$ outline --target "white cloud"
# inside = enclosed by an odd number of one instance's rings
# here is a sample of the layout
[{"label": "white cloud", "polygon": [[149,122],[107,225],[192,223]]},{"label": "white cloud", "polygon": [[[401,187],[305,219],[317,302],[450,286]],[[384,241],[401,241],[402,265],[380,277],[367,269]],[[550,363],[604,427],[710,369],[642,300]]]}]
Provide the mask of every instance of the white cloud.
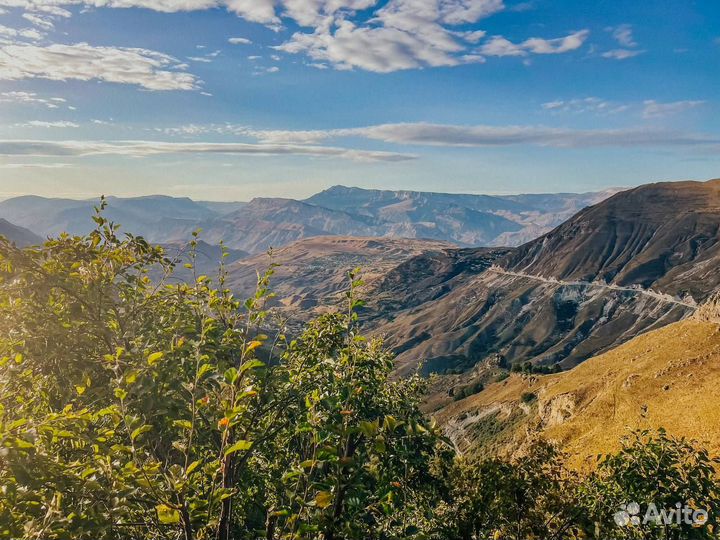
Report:
[{"label": "white cloud", "polygon": [[501,36],[495,36],[488,41],[480,48],[479,52],[484,55],[501,57],[508,56],[526,56],[530,53],[539,54],[560,54],[572,51],[581,47],[584,43],[589,35],[589,30],[581,30],[564,37],[552,39],[534,38],[530,38],[520,43],[514,43]]},{"label": "white cloud", "polygon": [[97,80],[115,83],[134,84],[149,90],[192,90],[198,87],[200,81],[193,75],[178,71],[179,64],[175,58],[155,51],[136,48],[96,47],[83,42],[72,45],[54,44],[45,46],[18,44],[0,45],[0,80],[14,80],[36,78],[55,80]]},{"label": "white cloud", "polygon": [[644,53],[644,50],[615,49],[602,53],[602,57],[609,59],[622,60],[628,59],[639,55]]},{"label": "white cloud", "polygon": [[65,98],[55,97],[47,98],[39,96],[38,93],[19,91],[0,92],[0,104],[7,103],[18,104],[41,105],[51,109],[55,109],[59,107],[60,104],[66,103]]},{"label": "white cloud", "polygon": [[[481,19],[503,10],[505,6],[501,0],[391,0],[377,11],[367,22],[357,23],[345,17],[343,12],[333,17],[327,15],[328,11],[307,13],[306,25],[313,19],[316,26],[313,33],[298,32],[287,42],[276,48],[292,54],[305,53],[316,63],[323,65],[329,64],[339,69],[358,68],[382,73],[415,68],[457,65],[482,62],[482,54],[492,54],[498,56],[524,56],[529,53],[542,54],[558,54],[577,49],[582,45],[589,33],[585,30],[557,39],[532,38],[517,46],[501,36],[494,37],[478,51],[471,50],[468,44],[478,44],[485,35],[483,30],[454,30],[453,25],[477,23]],[[296,0],[307,8],[309,4],[322,5],[321,1],[308,2]]]},{"label": "white cloud", "polygon": [[30,169],[34,168],[43,169],[58,169],[65,168],[73,166],[68,163],[0,163],[0,169]]},{"label": "white cloud", "polygon": [[31,28],[16,29],[2,25],[0,25],[0,36],[3,36],[7,38],[17,38],[26,39],[34,41],[41,40],[44,36],[44,34],[35,29]]},{"label": "white cloud", "polygon": [[46,30],[50,30],[54,28],[54,23],[49,18],[37,15],[30,13],[25,13],[21,16],[35,26],[41,27]]},{"label": "white cloud", "polygon": [[252,41],[246,38],[240,37],[233,37],[228,39],[229,44],[239,45],[243,45],[252,44]]},{"label": "white cloud", "polygon": [[[315,145],[327,140],[352,137],[404,145],[458,147],[481,147],[527,145],[572,148],[645,146],[650,147],[673,146],[701,146],[720,144],[720,137],[702,134],[696,134],[653,128],[637,128],[589,130],[535,126],[448,125],[424,123],[399,123],[327,130],[259,130],[244,126],[228,124],[214,125],[202,125],[192,124],[175,128],[157,129],[166,134],[174,135],[197,136],[204,134],[219,134],[249,137],[266,144]],[[555,105],[551,102],[547,109],[552,109]]]},{"label": "white cloud", "polygon": [[568,113],[577,114],[592,113],[602,115],[607,115],[616,114],[627,111],[630,107],[629,105],[615,103],[596,97],[588,97],[566,100],[558,100],[544,103],[540,106],[545,110],[556,113]]},{"label": "white cloud", "polygon": [[613,37],[621,46],[629,48],[637,47],[638,43],[634,39],[632,26],[629,24],[621,24],[621,25],[606,28],[607,31],[611,33]]},{"label": "white cloud", "polygon": [[551,39],[533,38],[527,40],[522,44],[531,52],[537,54],[560,54],[575,50],[581,47],[589,35],[589,30],[583,30],[574,33],[562,38]]},{"label": "white cloud", "polygon": [[643,117],[648,119],[653,118],[663,117],[683,112],[687,110],[695,108],[705,104],[705,101],[697,100],[687,100],[663,103],[651,100],[644,101]]},{"label": "white cloud", "polygon": [[609,59],[620,60],[628,59],[643,54],[645,50],[637,49],[638,45],[634,38],[633,33],[632,26],[628,24],[623,24],[613,27],[608,27],[604,30],[611,32],[613,38],[622,47],[602,53],[602,57]]},{"label": "white cloud", "polygon": [[81,126],[75,122],[67,121],[44,121],[34,120],[19,124],[15,124],[15,127],[29,127],[52,128],[78,128]]},{"label": "white cloud", "polygon": [[392,162],[416,159],[414,155],[390,152],[363,150],[322,146],[281,144],[223,143],[195,142],[128,141],[77,141],[17,140],[0,140],[0,155],[7,156],[58,157],[114,156],[145,157],[173,154],[206,154],[272,156],[287,155],[336,158],[370,162],[375,161]]},{"label": "white cloud", "polygon": [[[36,17],[38,13],[55,16],[70,16],[67,7],[76,6],[99,8],[144,8],[162,12],[174,12],[224,8],[249,21],[260,23],[279,31],[286,19],[311,30],[298,32],[276,48],[292,54],[307,54],[311,64],[334,67],[338,69],[361,69],[383,73],[406,69],[479,63],[483,61],[482,54],[501,56],[525,56],[529,54],[559,54],[580,48],[587,36],[587,30],[556,39],[532,38],[516,45],[502,37],[496,36],[482,46],[480,51],[474,50],[485,36],[485,30],[471,27],[481,20],[506,9],[502,0],[0,0],[0,6],[24,9],[38,26],[53,24],[49,19]],[[228,39],[231,44],[249,44],[248,38],[237,37]],[[362,10],[363,17],[355,17]]]},{"label": "white cloud", "polygon": [[275,0],[225,0],[224,3],[229,10],[244,18],[249,21],[254,22],[261,23],[273,26],[277,28],[280,24],[280,20],[275,11]]},{"label": "white cloud", "polygon": [[267,74],[268,73],[275,73],[280,71],[280,68],[276,66],[273,66],[266,69]]}]

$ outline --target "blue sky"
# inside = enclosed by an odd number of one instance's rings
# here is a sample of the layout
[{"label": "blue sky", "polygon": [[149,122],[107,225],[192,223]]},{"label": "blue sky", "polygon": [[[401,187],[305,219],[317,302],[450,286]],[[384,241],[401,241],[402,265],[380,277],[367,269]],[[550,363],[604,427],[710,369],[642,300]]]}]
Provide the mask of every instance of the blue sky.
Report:
[{"label": "blue sky", "polygon": [[720,126],[717,122],[720,79],[720,2],[679,0],[632,1],[468,0],[0,0],[0,198],[27,193],[83,197],[106,193],[125,195],[161,193],[219,200],[271,196],[303,197],[336,183],[366,187],[485,193],[587,191],[667,179],[703,179],[720,176]]}]

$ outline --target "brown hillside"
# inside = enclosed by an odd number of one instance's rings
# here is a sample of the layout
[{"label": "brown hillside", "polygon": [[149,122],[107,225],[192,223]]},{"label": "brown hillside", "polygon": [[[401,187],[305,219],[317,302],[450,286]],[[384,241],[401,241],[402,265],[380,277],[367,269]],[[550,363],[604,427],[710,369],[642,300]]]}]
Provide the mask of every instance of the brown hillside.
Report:
[{"label": "brown hillside", "polygon": [[559,443],[571,456],[572,463],[580,468],[594,456],[617,449],[619,439],[631,429],[665,428],[671,434],[700,440],[714,454],[720,453],[720,335],[720,323],[690,319],[640,336],[609,352],[589,360],[567,372],[549,376],[513,375],[508,379],[490,386],[480,393],[448,406],[436,414],[460,449],[515,451],[529,438],[540,434]]}]

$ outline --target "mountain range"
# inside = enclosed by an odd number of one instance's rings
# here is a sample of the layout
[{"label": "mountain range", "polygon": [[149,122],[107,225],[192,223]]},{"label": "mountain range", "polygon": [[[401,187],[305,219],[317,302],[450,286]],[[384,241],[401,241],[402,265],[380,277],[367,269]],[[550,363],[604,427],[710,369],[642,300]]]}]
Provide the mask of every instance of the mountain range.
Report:
[{"label": "mountain range", "polygon": [[[107,218],[123,225],[124,229],[156,243],[174,243],[186,240],[192,231],[202,227],[204,240],[214,245],[222,241],[229,247],[253,254],[265,252],[270,247],[278,248],[303,238],[331,235],[428,239],[453,243],[459,246],[518,245],[548,231],[587,205],[597,203],[612,194],[613,190],[598,193],[498,196],[371,190],[334,186],[303,201],[280,198],[256,198],[248,202],[208,202],[162,196],[127,198],[108,197]],[[23,196],[0,202],[0,217],[43,236],[65,232],[82,235],[93,227],[91,217],[98,200],[51,199],[34,196]]]},{"label": "mountain range", "polygon": [[[360,312],[362,324],[395,352],[397,375],[435,374],[424,407],[439,419],[459,450],[515,452],[534,435],[546,435],[562,443],[580,466],[589,453],[609,450],[626,426],[649,427],[661,425],[662,418],[680,434],[703,435],[713,449],[720,449],[720,432],[691,423],[684,426],[672,404],[681,404],[698,413],[708,414],[720,377],[712,367],[720,354],[718,294],[720,274],[720,179],[703,182],[664,182],[624,191],[577,195],[523,195],[503,197],[372,190],[336,186],[304,200],[258,198],[246,203],[211,203],[165,197],[109,200],[108,216],[132,231],[164,244],[180,263],[187,259],[186,242],[192,230],[203,228],[199,259],[203,273],[211,273],[221,254],[220,240],[230,247],[227,284],[241,297],[253,292],[258,273],[277,263],[272,281],[277,297],[271,301],[290,329],[344,301],[348,270],[363,268],[365,306]],[[0,204],[0,233],[23,245],[39,242],[39,236],[66,230],[79,234],[89,229],[93,202],[20,197]],[[696,399],[696,390],[709,399]]]}]

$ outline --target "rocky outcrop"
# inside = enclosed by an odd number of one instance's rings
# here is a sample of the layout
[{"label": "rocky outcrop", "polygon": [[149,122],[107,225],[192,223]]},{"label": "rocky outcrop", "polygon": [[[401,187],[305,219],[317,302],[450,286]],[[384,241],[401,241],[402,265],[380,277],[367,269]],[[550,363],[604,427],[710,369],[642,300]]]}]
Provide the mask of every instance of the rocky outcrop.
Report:
[{"label": "rocky outcrop", "polygon": [[714,295],[695,312],[694,318],[701,321],[717,323],[720,324],[720,291]]}]

